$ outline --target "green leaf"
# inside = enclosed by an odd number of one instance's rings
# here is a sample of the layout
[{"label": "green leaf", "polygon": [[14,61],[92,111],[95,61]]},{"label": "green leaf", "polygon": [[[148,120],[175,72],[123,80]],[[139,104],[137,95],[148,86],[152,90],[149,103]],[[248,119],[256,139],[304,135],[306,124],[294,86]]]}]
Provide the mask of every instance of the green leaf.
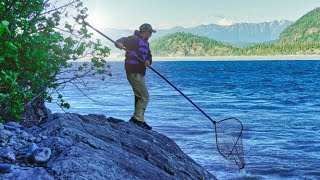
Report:
[{"label": "green leaf", "polygon": [[70,107],[71,107],[69,103],[61,103],[61,105],[63,108],[70,109]]},{"label": "green leaf", "polygon": [[[55,9],[53,4],[49,3],[43,4],[44,0],[31,0],[26,8],[25,3],[14,3],[14,10],[7,13],[5,21],[0,20],[0,89],[2,94],[0,94],[0,114],[4,120],[21,118],[24,104],[29,101],[42,92],[41,97],[50,102],[57,101],[64,108],[70,108],[70,104],[64,100],[62,94],[59,93],[67,83],[71,81],[81,71],[89,71],[104,74],[107,72],[98,69],[103,69],[105,61],[101,58],[107,56],[110,50],[102,46],[102,42],[92,42],[89,37],[93,34],[89,32],[87,28],[83,27],[78,31],[72,27],[76,23],[77,19],[68,19],[69,24],[62,28],[69,32],[62,32],[59,30],[64,22],[63,15],[60,10],[54,10],[50,13],[43,16],[37,16],[37,14],[45,9]],[[76,7],[65,2],[66,12],[70,13],[68,17],[87,17],[88,8],[83,8],[81,3]],[[94,63],[88,62],[83,64],[69,63],[70,59],[76,60],[80,58],[92,58]],[[53,98],[48,94],[57,91],[58,95]],[[60,77],[66,77],[65,81],[61,81]],[[69,73],[73,76],[63,76]],[[93,74],[88,72],[87,77]],[[0,4],[0,14],[2,9]],[[77,3],[81,0],[75,0]]]},{"label": "green leaf", "polygon": [[17,52],[18,49],[17,48],[14,44],[15,43],[9,42],[7,42],[5,43],[8,48],[13,52]]},{"label": "green leaf", "polygon": [[2,24],[5,26],[8,26],[9,24],[9,22],[5,20],[3,22],[2,20]]},{"label": "green leaf", "polygon": [[[9,22],[7,21],[6,20],[2,21],[2,23],[0,24],[0,30],[2,26],[2,28],[5,28],[3,30],[7,30],[8,33],[11,34],[10,30],[8,29]],[[0,37],[3,33],[1,34],[1,32],[0,32]],[[1,30],[0,31],[1,31]]]}]

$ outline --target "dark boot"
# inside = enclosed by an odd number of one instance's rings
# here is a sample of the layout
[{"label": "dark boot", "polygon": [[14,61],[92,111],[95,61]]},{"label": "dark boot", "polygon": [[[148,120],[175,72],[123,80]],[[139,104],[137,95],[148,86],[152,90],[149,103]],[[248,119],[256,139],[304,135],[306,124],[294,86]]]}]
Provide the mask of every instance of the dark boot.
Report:
[{"label": "dark boot", "polygon": [[143,128],[148,130],[152,130],[152,127],[150,126],[145,122],[136,120],[136,119],[132,117],[129,121],[130,122],[135,124]]}]

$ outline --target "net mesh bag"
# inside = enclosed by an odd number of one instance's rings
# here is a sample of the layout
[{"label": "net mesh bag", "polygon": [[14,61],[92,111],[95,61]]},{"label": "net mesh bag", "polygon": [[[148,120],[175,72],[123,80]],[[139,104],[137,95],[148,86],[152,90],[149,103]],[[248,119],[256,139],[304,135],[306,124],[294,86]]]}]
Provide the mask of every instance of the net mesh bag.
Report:
[{"label": "net mesh bag", "polygon": [[226,159],[230,161],[234,161],[240,169],[243,169],[245,165],[243,148],[242,139],[243,124],[237,119],[235,118],[229,118],[217,122],[215,123],[216,139],[217,148],[219,153]]}]

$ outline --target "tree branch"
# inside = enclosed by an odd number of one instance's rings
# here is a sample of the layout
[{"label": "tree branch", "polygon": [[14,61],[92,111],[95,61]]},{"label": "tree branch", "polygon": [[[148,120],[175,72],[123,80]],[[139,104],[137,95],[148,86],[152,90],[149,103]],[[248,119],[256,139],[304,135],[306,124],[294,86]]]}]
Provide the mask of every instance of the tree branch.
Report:
[{"label": "tree branch", "polygon": [[108,105],[104,103],[93,99],[83,92],[80,87],[76,84],[72,82],[70,83],[72,84],[86,97],[92,101],[98,104],[106,106]]},{"label": "tree branch", "polygon": [[69,2],[69,3],[54,9],[48,11],[40,14],[41,15],[48,14],[54,11],[56,11],[63,8],[73,4],[77,2],[78,1],[71,1],[73,2]]},{"label": "tree branch", "polygon": [[66,83],[70,83],[75,80],[78,79],[82,78],[87,77],[87,74],[88,76],[90,72],[91,73],[94,69],[94,67],[90,67],[92,68],[90,69],[86,72],[85,72],[79,76],[75,76],[71,78],[61,78],[56,80],[62,80],[67,79],[69,80],[58,83],[58,85],[65,84]]}]

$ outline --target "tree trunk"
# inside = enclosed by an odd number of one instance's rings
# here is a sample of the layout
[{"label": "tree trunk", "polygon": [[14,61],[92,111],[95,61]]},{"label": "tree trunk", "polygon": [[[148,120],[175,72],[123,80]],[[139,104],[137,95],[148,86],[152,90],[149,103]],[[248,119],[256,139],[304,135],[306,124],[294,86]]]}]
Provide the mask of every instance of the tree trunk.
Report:
[{"label": "tree trunk", "polygon": [[25,107],[25,111],[22,117],[23,117],[20,123],[24,126],[26,127],[30,127],[41,124],[49,118],[50,118],[52,114],[50,110],[49,109],[45,107],[45,101],[40,97]]}]

